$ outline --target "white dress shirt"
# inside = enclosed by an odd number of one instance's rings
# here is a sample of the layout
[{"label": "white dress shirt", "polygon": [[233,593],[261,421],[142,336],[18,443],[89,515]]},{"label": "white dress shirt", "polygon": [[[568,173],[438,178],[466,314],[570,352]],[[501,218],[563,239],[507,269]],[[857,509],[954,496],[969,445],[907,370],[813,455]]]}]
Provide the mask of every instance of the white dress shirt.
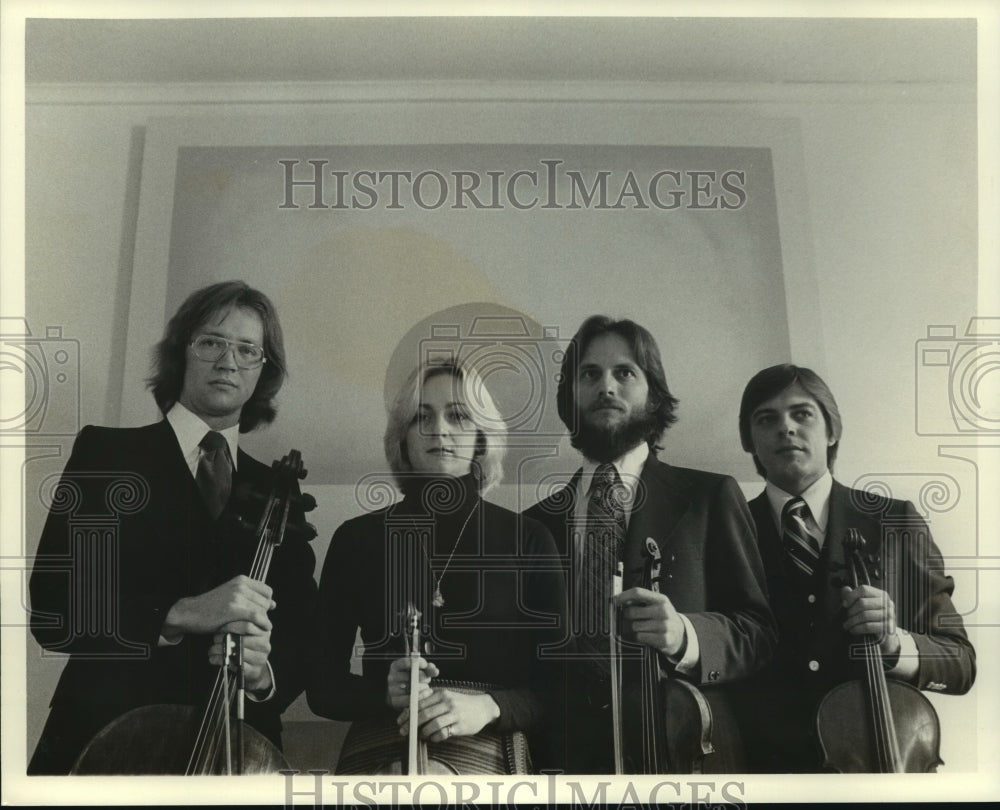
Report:
[{"label": "white dress shirt", "polygon": [[[177,401],[166,415],[167,420],[174,432],[181,450],[192,476],[196,476],[198,464],[203,451],[199,445],[205,435],[213,429],[199,417]],[[239,427],[238,423],[218,432],[226,439],[234,471],[237,467]]]}]

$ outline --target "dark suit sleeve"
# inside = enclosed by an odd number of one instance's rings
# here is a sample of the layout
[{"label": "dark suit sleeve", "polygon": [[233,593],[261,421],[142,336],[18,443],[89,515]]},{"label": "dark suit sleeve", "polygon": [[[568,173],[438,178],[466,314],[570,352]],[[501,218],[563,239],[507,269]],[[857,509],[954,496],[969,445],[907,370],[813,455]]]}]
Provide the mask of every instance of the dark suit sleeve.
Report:
[{"label": "dark suit sleeve", "polygon": [[[547,720],[557,691],[561,670],[555,656],[545,657],[542,653],[546,646],[556,644],[563,636],[566,619],[565,579],[558,566],[559,560],[551,534],[543,525],[533,520],[521,518],[522,552],[525,565],[522,571],[524,587],[522,597],[528,620],[535,622],[550,621],[550,625],[525,631],[529,637],[522,650],[529,658],[525,682],[517,687],[490,691],[500,710],[500,716],[496,724],[497,729],[503,732],[536,730]],[[512,662],[512,666],[522,667],[523,662]]]},{"label": "dark suit sleeve", "polygon": [[705,544],[704,575],[706,579],[707,605],[711,610],[684,613],[697,632],[700,654],[700,683],[721,683],[746,677],[763,667],[771,657],[777,641],[775,622],[767,600],[764,571],[757,547],[753,523],[748,507],[736,482],[731,477],[722,477],[718,485],[708,494],[708,532]]},{"label": "dark suit sleeve", "polygon": [[899,540],[897,555],[901,568],[896,595],[897,626],[911,634],[919,654],[919,665],[916,684],[917,688],[961,695],[969,691],[975,679],[976,669],[976,654],[951,599],[954,588],[953,578],[945,574],[943,560],[928,527],[908,500],[904,507],[904,525],[913,529],[909,534],[909,542]]},{"label": "dark suit sleeve", "polygon": [[[141,545],[142,526],[149,518],[144,503],[148,495],[148,481],[120,460],[114,431],[87,426],[80,432],[52,499],[52,504],[41,535],[29,585],[31,601],[31,631],[40,645],[56,652],[106,655],[121,653],[133,657],[143,644],[155,648],[165,614],[173,599],[152,578],[137,576],[136,563],[143,553]],[[135,497],[119,523],[108,519],[110,501],[115,491],[127,498],[130,491]],[[70,518],[78,516],[106,516],[87,526],[84,520]],[[128,539],[138,531],[140,538]]]},{"label": "dark suit sleeve", "polygon": [[358,629],[362,623],[365,600],[362,568],[363,534],[356,520],[340,525],[331,541],[320,577],[317,649],[307,690],[307,698],[311,710],[320,716],[338,720],[352,720],[375,716],[385,710],[385,678],[365,677],[351,673],[350,665]]}]

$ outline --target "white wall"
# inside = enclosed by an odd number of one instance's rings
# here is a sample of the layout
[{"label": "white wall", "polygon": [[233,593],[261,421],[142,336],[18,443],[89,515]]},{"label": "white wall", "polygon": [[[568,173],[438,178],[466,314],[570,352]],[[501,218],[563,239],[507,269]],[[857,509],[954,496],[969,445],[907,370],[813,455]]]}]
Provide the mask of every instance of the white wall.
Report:
[{"label": "white wall", "polygon": [[[900,477],[898,473],[948,474],[962,485],[962,494],[948,513],[931,515],[936,538],[945,556],[975,552],[976,486],[971,465],[937,456],[938,439],[914,435],[915,345],[930,324],[953,324],[962,329],[976,309],[977,216],[976,108],[973,89],[964,86],[916,85],[679,86],[654,90],[680,111],[699,110],[762,118],[791,117],[800,123],[808,228],[807,237],[815,269],[820,312],[815,324],[822,352],[798,353],[793,342],[793,362],[815,366],[836,392],[846,426],[837,475],[848,483],[867,473],[888,473],[897,493],[916,498],[924,479]],[[139,193],[143,127],[157,116],[236,116],[261,110],[290,126],[334,110],[300,100],[309,88],[263,85],[237,85],[224,91],[186,86],[29,86],[27,114],[27,317],[36,333],[53,324],[81,343],[81,424],[130,421],[121,411],[121,390],[141,387],[141,379],[124,379],[122,336],[126,333],[132,289],[131,256]],[[976,761],[976,690],[965,698],[933,698],[942,718],[945,761],[949,770],[972,770]],[[39,650],[29,641],[28,674],[32,686],[28,717],[28,752],[32,751],[60,665],[39,658]],[[330,529],[344,518],[333,504],[350,504],[350,498],[332,488],[319,496],[330,507],[316,551],[322,556]],[[957,575],[956,603],[960,611],[972,610],[977,601],[974,575]],[[733,420],[717,427],[736,440],[735,411],[744,380],[732,380]],[[30,553],[39,525],[37,505],[32,512],[29,495],[26,550]],[[751,490],[757,485],[749,458],[743,468],[728,470]],[[291,717],[307,720],[308,710],[299,702]],[[159,337],[158,328],[148,335],[150,346]]]}]

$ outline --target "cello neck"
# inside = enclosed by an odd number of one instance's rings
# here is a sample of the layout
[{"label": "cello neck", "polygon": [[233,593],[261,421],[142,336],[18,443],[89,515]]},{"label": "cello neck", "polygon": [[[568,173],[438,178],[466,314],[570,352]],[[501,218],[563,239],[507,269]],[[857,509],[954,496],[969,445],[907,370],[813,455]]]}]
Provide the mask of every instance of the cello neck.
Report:
[{"label": "cello neck", "polygon": [[421,614],[411,603],[408,608],[408,620],[410,633],[408,637],[410,668],[409,695],[409,723],[407,769],[408,775],[419,775],[427,772],[427,757],[426,744],[420,739],[418,719],[419,711],[419,679],[420,637],[419,622]]},{"label": "cello neck", "polygon": [[[225,773],[232,774],[232,756],[229,720],[234,699],[240,690],[238,679],[242,677],[242,660],[237,673],[231,672],[229,666],[229,634],[226,634],[226,650],[188,761],[186,775],[218,773],[222,769],[218,760],[225,751]],[[297,481],[306,476],[299,451],[293,449],[280,461],[272,465],[273,475],[271,487],[257,526],[257,543],[248,576],[255,581],[264,582],[268,574],[274,551],[284,540],[293,501],[302,500]],[[236,753],[238,770],[242,770],[243,752],[241,747]],[[237,742],[242,743],[241,724]]]},{"label": "cello neck", "polygon": [[[902,773],[902,761],[896,728],[892,713],[879,639],[875,636],[868,634],[863,639],[865,671],[871,722],[881,773]],[[860,551],[863,541],[862,537],[859,542],[852,543],[851,561],[853,585],[856,589],[862,581],[866,584],[870,584]]]},{"label": "cello neck", "polygon": [[[644,773],[657,773],[665,770],[666,758],[666,745],[659,686],[659,670],[658,653],[648,646],[644,651],[644,658],[642,670],[642,752]],[[662,562],[659,547],[653,538],[647,537],[645,543],[646,561],[645,574],[646,580],[644,584],[651,592],[660,593],[661,566]]]}]

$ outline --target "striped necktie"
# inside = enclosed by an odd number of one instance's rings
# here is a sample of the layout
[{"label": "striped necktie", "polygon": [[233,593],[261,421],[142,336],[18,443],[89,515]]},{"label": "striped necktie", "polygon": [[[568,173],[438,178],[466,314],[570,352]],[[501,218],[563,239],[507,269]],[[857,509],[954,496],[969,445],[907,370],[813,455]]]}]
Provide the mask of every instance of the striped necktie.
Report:
[{"label": "striped necktie", "polygon": [[816,566],[820,553],[820,546],[821,531],[812,516],[808,506],[802,498],[794,498],[785,505],[782,515],[782,536],[785,549],[789,557],[799,571],[806,576],[811,576]]},{"label": "striped necktie", "polygon": [[609,601],[612,595],[612,581],[624,542],[626,525],[624,505],[625,489],[613,464],[605,463],[599,466],[593,476],[588,499],[586,529],[583,546],[583,559],[579,606],[582,614],[581,631],[577,641],[581,649],[590,655],[591,662],[602,676],[607,676],[610,670]]},{"label": "striped necktie", "polygon": [[199,459],[196,474],[196,482],[208,509],[213,519],[218,518],[229,499],[232,480],[232,471],[226,439],[222,434],[215,431],[208,431],[199,444],[202,451]]}]

